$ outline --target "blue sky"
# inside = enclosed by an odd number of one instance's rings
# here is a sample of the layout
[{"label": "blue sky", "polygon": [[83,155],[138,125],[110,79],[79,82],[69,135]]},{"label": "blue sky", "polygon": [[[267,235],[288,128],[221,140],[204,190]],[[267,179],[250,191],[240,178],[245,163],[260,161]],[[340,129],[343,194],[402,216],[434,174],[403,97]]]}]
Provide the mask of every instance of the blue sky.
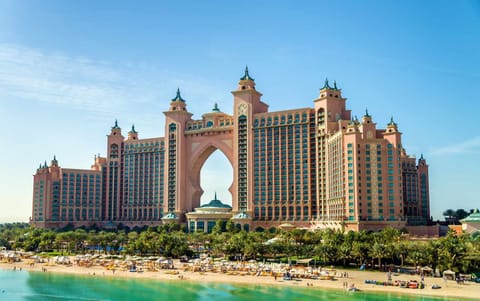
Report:
[{"label": "blue sky", "polygon": [[[430,164],[431,214],[438,219],[446,208],[479,208],[480,197],[475,188],[480,182],[480,121],[478,117],[480,109],[480,1],[293,1],[230,2],[224,1],[40,1],[0,0],[0,127],[2,131],[0,165],[0,221],[27,221],[31,214],[32,176],[40,163],[56,155],[62,167],[89,168],[95,154],[105,155],[106,136],[116,117],[126,133],[133,123],[143,138],[163,136],[164,112],[179,86],[190,110],[197,119],[217,102],[224,112],[232,113],[232,91],[247,64],[271,111],[312,106],[326,77],[337,82],[354,114],[361,116],[367,107],[379,127],[383,128],[392,115],[403,133],[403,143],[409,154],[419,157],[422,152]],[[216,190],[220,199],[230,202],[231,197],[226,189],[231,183],[231,168],[222,154],[217,150],[202,169],[203,201],[210,200]]]}]

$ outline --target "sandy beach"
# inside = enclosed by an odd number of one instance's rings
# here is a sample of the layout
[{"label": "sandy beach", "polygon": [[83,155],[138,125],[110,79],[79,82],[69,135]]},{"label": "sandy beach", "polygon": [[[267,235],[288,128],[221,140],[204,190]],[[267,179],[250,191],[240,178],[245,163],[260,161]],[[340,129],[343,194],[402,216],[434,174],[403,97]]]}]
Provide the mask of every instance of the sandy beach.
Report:
[{"label": "sandy beach", "polygon": [[[93,265],[89,267],[72,264],[68,265],[51,263],[34,263],[28,260],[14,263],[0,263],[0,269],[9,270],[21,270],[51,273],[64,273],[82,275],[93,277],[119,277],[141,279],[149,279],[161,281],[184,281],[224,283],[249,285],[256,284],[281,286],[308,287],[312,289],[343,289],[352,285],[361,290],[375,292],[386,292],[402,294],[476,299],[480,297],[480,284],[469,282],[465,284],[459,284],[449,279],[446,284],[442,278],[425,277],[425,289],[412,289],[371,284],[366,284],[365,280],[387,281],[387,273],[380,272],[334,269],[329,272],[336,275],[335,280],[301,279],[284,280],[283,277],[249,275],[244,273],[198,272],[187,270],[187,265],[178,261],[174,261],[175,270],[168,270],[133,272],[123,269],[109,269],[103,266]],[[392,275],[392,280],[402,280],[406,281],[413,280],[421,281],[419,275]],[[442,289],[431,289],[433,284],[441,285]],[[347,272],[349,277],[344,277]]]}]

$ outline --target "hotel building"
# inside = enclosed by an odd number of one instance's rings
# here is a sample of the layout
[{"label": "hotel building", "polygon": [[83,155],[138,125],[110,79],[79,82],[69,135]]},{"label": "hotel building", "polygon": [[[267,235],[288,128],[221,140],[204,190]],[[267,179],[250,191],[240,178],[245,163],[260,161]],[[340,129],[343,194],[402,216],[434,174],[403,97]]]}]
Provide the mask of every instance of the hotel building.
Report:
[{"label": "hotel building", "polygon": [[423,156],[418,161],[408,155],[402,145],[400,132],[393,118],[384,129],[379,129],[368,111],[359,119],[346,109],[346,100],[335,82],[332,87],[327,80],[311,107],[269,112],[268,105],[261,100],[262,94],[256,89],[254,80],[246,69],[233,93],[233,115],[221,112],[217,105],[200,119],[194,120],[178,90],[165,114],[164,137],[140,139],[133,125],[125,138],[116,121],[107,138],[107,157],[96,157],[91,170],[66,169],[59,167],[57,160],[41,165],[34,176],[32,224],[39,227],[58,228],[67,225],[109,227],[156,225],[166,222],[186,223],[189,215],[199,220],[198,214],[190,214],[200,207],[200,199],[203,192],[200,186],[200,170],[207,159],[216,149],[226,156],[233,168],[233,182],[229,189],[232,196],[231,218],[238,227],[249,230],[287,225],[312,228],[335,228],[349,230],[377,230],[388,226],[401,228],[409,223],[424,224],[430,219],[429,205],[428,166]]}]

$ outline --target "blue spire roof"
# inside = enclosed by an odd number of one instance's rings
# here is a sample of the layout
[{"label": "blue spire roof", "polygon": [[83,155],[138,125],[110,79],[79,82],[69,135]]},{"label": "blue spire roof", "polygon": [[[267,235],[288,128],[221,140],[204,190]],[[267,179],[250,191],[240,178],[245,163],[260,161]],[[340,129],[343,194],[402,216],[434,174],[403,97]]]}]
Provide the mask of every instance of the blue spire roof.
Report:
[{"label": "blue spire roof", "polygon": [[120,129],[120,127],[118,125],[117,119],[115,119],[115,123],[113,127],[111,128],[114,129]]},{"label": "blue spire roof", "polygon": [[133,133],[137,133],[135,129],[134,124],[132,124],[132,127],[130,132]]},{"label": "blue spire roof", "polygon": [[389,123],[388,122],[388,126],[396,126],[398,125],[394,122],[393,117],[392,115],[391,118],[391,119]]},{"label": "blue spire roof", "polygon": [[239,79],[242,80],[249,80],[254,81],[254,79],[249,75],[248,66],[246,66],[244,74],[244,76]]},{"label": "blue spire roof", "polygon": [[179,88],[177,88],[177,90],[175,98],[174,98],[170,101],[178,101],[185,102],[185,100],[181,97]]},{"label": "blue spire roof", "polygon": [[327,79],[326,77],[324,85],[321,89],[321,90],[326,89],[332,89],[329,85],[328,77]]}]

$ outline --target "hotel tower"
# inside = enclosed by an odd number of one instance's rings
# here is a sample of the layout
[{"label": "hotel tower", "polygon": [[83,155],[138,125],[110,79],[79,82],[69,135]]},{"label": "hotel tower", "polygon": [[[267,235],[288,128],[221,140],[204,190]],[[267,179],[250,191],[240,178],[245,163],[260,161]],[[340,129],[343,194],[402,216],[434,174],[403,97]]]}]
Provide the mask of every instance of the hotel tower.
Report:
[{"label": "hotel tower", "polygon": [[37,227],[60,228],[68,225],[107,228],[155,225],[167,222],[187,223],[188,215],[199,207],[203,192],[200,185],[200,170],[213,151],[219,150],[225,155],[233,168],[233,182],[229,188],[232,198],[231,218],[237,227],[247,230],[264,229],[283,225],[312,228],[334,228],[348,230],[377,230],[388,226],[401,228],[408,224],[425,224],[430,218],[429,199],[428,166],[423,156],[418,160],[408,155],[402,145],[401,132],[392,118],[385,128],[379,129],[368,111],[360,118],[354,117],[346,107],[346,101],[336,83],[330,84],[327,79],[312,107],[270,112],[247,69],[233,93],[233,115],[225,114],[215,105],[211,112],[203,114],[201,119],[193,119],[178,89],[165,114],[164,137],[141,139],[133,126],[125,137],[116,120],[107,137],[107,157],[97,156],[90,170],[60,168],[55,156],[50,164],[42,163],[34,176],[33,203],[31,223]]}]

